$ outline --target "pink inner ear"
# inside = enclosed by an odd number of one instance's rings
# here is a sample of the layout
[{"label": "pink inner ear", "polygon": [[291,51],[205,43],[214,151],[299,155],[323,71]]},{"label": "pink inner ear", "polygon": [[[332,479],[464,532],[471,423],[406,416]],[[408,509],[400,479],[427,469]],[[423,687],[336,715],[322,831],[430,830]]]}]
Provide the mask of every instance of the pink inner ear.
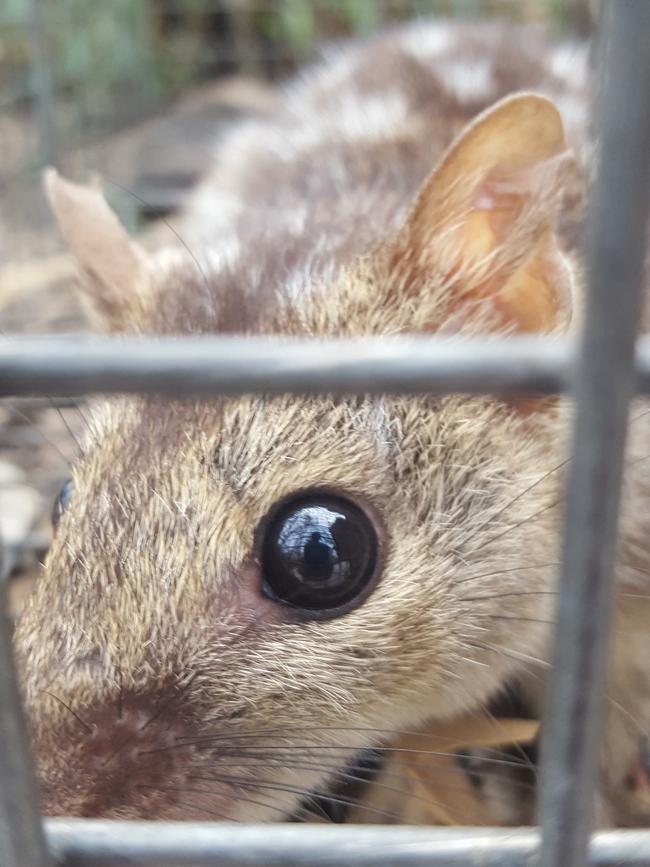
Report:
[{"label": "pink inner ear", "polygon": [[476,191],[472,204],[473,208],[479,210],[489,210],[510,206],[519,202],[528,195],[532,194],[534,186],[531,182],[534,171],[530,169],[520,170],[509,170],[503,167],[494,167],[487,175]]},{"label": "pink inner ear", "polygon": [[[531,168],[511,170],[496,166],[487,176],[477,189],[471,203],[471,210],[484,213],[494,236],[490,242],[495,247],[505,242],[509,233],[527,205],[536,201],[543,202],[548,199],[548,192],[543,190],[542,185],[546,173],[543,165]],[[541,223],[548,226],[553,218],[553,209],[544,211]],[[540,223],[539,216],[535,222]]]},{"label": "pink inner ear", "polygon": [[478,210],[492,210],[496,205],[496,199],[485,190],[481,189],[477,195],[473,203],[473,207]]},{"label": "pink inner ear", "polygon": [[562,154],[529,166],[512,168],[499,163],[479,179],[467,175],[464,186],[460,181],[445,196],[428,198],[431,188],[425,187],[402,237],[394,259],[396,268],[410,272],[410,285],[420,287],[417,291],[425,293],[432,280],[439,274],[448,287],[445,296],[438,295],[431,323],[432,331],[438,323],[449,330],[449,322],[482,324],[486,331],[549,332],[569,323],[571,277],[560,253],[554,227],[555,216],[569,160]]}]

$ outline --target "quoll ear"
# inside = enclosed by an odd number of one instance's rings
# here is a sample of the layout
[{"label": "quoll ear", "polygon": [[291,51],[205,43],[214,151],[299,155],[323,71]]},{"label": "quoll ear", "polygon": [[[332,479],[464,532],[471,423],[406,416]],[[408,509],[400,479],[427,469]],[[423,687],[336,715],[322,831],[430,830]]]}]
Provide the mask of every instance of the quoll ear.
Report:
[{"label": "quoll ear", "polygon": [[555,220],[567,172],[572,163],[566,148],[561,117],[552,103],[539,95],[523,94],[503,100],[484,113],[459,136],[422,188],[392,254],[391,262],[405,291],[425,292],[434,282],[437,286],[439,323],[448,329],[468,323],[483,329],[526,332],[549,331],[566,326],[570,318],[571,279],[555,235]]},{"label": "quoll ear", "polygon": [[134,243],[107,203],[98,185],[80,186],[64,179],[52,168],[45,170],[43,178],[46,192],[62,236],[78,263],[82,272],[82,287],[95,317],[106,330],[119,331],[128,327],[135,300],[146,278],[146,258],[144,252]]}]

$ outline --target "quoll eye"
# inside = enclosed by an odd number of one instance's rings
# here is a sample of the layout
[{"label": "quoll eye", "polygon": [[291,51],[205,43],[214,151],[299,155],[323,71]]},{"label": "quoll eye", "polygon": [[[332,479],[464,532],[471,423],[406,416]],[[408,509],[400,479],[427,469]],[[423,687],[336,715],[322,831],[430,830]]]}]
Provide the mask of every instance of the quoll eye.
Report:
[{"label": "quoll eye", "polygon": [[289,605],[310,611],[322,612],[343,607],[356,599],[365,598],[365,592],[375,577],[378,554],[378,539],[373,525],[361,509],[344,498],[330,495],[312,495],[295,499],[287,503],[275,514],[266,530],[262,547],[262,568],[266,595]]},{"label": "quoll eye", "polygon": [[53,527],[56,528],[63,513],[69,504],[73,491],[73,484],[72,479],[68,479],[61,488],[55,500],[52,510],[52,514],[51,518]]}]

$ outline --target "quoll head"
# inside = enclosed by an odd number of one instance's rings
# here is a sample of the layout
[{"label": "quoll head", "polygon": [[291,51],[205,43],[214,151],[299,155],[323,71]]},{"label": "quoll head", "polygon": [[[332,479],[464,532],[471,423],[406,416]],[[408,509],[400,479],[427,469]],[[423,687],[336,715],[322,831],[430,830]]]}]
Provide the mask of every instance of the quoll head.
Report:
[{"label": "quoll head", "polygon": [[[15,644],[48,813],[116,817],[271,819],[288,817],[307,793],[322,791],[358,751],[433,717],[447,718],[481,704],[545,646],[546,588],[553,578],[555,515],[558,407],[546,401],[506,402],[487,397],[242,397],[206,401],[117,398],[96,403],[85,447],[57,509],[57,525],[43,575],[17,627]],[[525,94],[500,103],[464,131],[423,185],[397,233],[353,260],[332,264],[328,277],[289,299],[279,283],[255,326],[262,332],[317,335],[419,332],[459,334],[563,331],[569,319],[570,278],[553,228],[567,163],[560,116],[546,99]],[[233,282],[216,264],[204,273],[216,303],[208,309],[191,258],[147,255],[131,242],[97,190],[73,186],[52,174],[48,178],[49,194],[62,231],[85,273],[84,289],[95,312],[109,330],[159,333],[177,330],[220,331],[220,280]]]}]

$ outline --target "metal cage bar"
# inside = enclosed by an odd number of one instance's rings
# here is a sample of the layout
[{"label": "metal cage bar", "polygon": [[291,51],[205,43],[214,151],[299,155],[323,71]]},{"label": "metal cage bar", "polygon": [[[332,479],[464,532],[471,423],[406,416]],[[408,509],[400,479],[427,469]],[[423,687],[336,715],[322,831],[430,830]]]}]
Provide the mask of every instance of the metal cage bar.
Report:
[{"label": "metal cage bar", "polygon": [[[251,391],[310,393],[350,391],[381,392],[552,392],[572,390],[578,402],[574,459],[570,477],[557,653],[543,789],[541,855],[548,866],[578,867],[588,860],[597,865],[650,864],[650,831],[595,834],[589,843],[613,554],[627,410],[634,388],[650,394],[650,337],[639,340],[635,379],[633,341],[638,313],[650,146],[650,104],[633,97],[650,91],[650,3],[646,0],[622,0],[610,4],[606,34],[611,72],[607,84],[599,178],[595,190],[590,265],[592,291],[580,355],[570,343],[525,340],[458,343],[413,338],[321,342],[218,339],[141,341],[10,339],[0,342],[0,395],[23,393],[153,392],[169,396],[233,394]],[[258,826],[49,820],[44,823],[48,845],[60,865],[158,864],[291,865],[404,865],[428,864],[523,865],[540,856],[540,834],[532,830]],[[6,629],[0,620],[0,865],[39,867],[47,862],[35,804]]]},{"label": "metal cage bar", "polygon": [[613,604],[614,560],[629,405],[634,390],[634,340],[639,328],[650,179],[650,102],[636,96],[650,93],[650,3],[644,0],[606,4],[599,113],[599,162],[589,215],[587,260],[589,279],[585,325],[575,383],[577,410],[567,488],[561,574],[556,610],[556,635],[549,698],[542,739],[542,779],[540,817],[543,832],[542,867],[577,867],[585,863],[589,836],[592,830],[605,688],[607,642]]},{"label": "metal cage bar", "polygon": [[5,604],[5,579],[0,576],[0,867],[45,867],[51,862],[46,852],[42,823],[37,811],[37,802],[26,740],[22,710],[11,655],[10,629]]},{"label": "metal cage bar", "polygon": [[[578,353],[574,341],[527,337],[487,340],[462,340],[420,337],[369,338],[337,340],[295,340],[263,337],[125,338],[75,336],[71,338],[51,337],[0,337],[0,397],[65,395],[69,398],[93,393],[158,394],[173,398],[244,394],[249,392],[311,394],[352,392],[393,393],[553,394],[572,390]],[[637,340],[635,388],[639,394],[650,394],[650,335]]]},{"label": "metal cage bar", "polygon": [[[533,829],[449,828],[301,825],[246,825],[168,822],[106,822],[91,820],[47,820],[46,826],[47,839],[60,867],[108,867],[127,863],[136,867],[177,867],[181,858],[184,867],[261,867],[401,867],[530,867],[539,852],[540,833]],[[615,831],[594,834],[590,851],[590,863],[599,867],[646,867],[650,862],[650,832]]]},{"label": "metal cage bar", "polygon": [[[133,338],[75,337],[0,337],[0,397],[65,395],[69,398],[92,393],[146,393],[171,397],[233,395],[251,392],[309,394],[353,392],[394,393],[552,394],[572,390],[578,353],[574,341],[526,337],[486,340],[458,340],[415,336],[407,337],[315,340],[257,337]],[[637,340],[635,388],[639,394],[650,394],[650,335]]]},{"label": "metal cage bar", "polygon": [[[208,337],[198,338],[126,339],[77,337],[73,338],[0,338],[0,397],[27,393],[79,395],[91,392],[156,393],[171,397],[262,392],[267,394],[288,393],[360,392],[373,393],[521,392],[554,393],[568,388],[576,360],[573,343],[526,338],[486,341],[459,341],[420,337],[370,338],[326,341],[259,338]],[[640,383],[650,391],[650,339],[640,347]]]}]

